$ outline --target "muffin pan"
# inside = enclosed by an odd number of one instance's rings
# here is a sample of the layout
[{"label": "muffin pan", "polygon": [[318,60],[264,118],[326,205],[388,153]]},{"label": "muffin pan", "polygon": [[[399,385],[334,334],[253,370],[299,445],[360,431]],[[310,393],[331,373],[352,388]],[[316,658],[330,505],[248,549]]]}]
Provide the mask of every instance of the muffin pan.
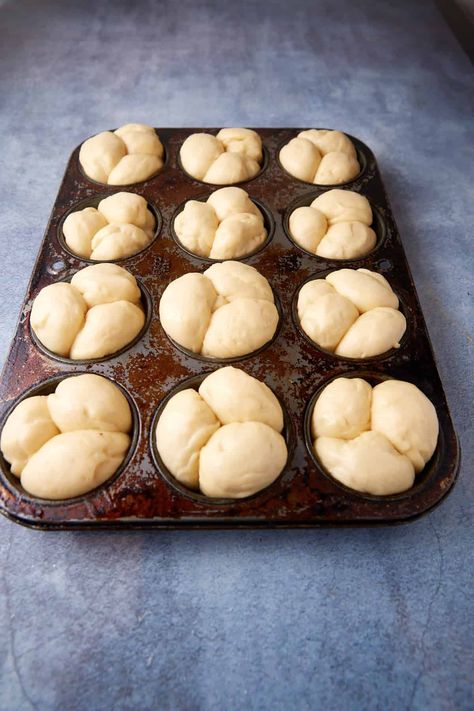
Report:
[{"label": "muffin pan", "polygon": [[[278,149],[302,129],[256,129],[264,142],[266,159],[259,176],[242,184],[252,199],[264,206],[275,226],[272,237],[260,251],[241,260],[256,267],[270,282],[282,315],[275,339],[256,353],[234,360],[233,364],[268,384],[279,398],[284,409],[289,455],[286,468],[271,486],[246,500],[208,499],[169,480],[152,440],[153,424],[165,398],[187,383],[196,388],[204,375],[227,363],[218,359],[204,360],[177,348],[165,334],[158,319],[158,302],[168,282],[189,271],[205,271],[210,260],[198,258],[181,248],[173,236],[172,220],[186,199],[203,199],[203,184],[187,175],[179,165],[179,147],[190,133],[209,129],[157,129],[166,147],[167,162],[161,172],[146,182],[124,187],[99,185],[85,177],[78,163],[79,146],[71,155],[34,269],[1,381],[0,429],[15,404],[26,396],[48,392],[65,376],[91,371],[117,381],[133,404],[134,421],[133,444],[123,465],[108,482],[87,495],[61,502],[33,498],[25,492],[0,455],[0,511],[16,522],[36,527],[58,529],[87,528],[208,528],[295,527],[386,524],[410,520],[428,511],[441,501],[454,483],[459,467],[459,447],[410,271],[373,154],[362,142],[352,136],[363,169],[356,179],[340,187],[364,193],[373,206],[378,242],[372,253],[355,260],[328,260],[308,254],[287,237],[289,213],[299,205],[308,204],[326,189],[301,182],[284,171],[278,161]],[[33,341],[28,319],[33,299],[44,286],[72,276],[88,262],[66,251],[60,229],[66,214],[75,209],[96,204],[97,198],[125,190],[141,194],[159,218],[157,236],[142,252],[119,262],[138,278],[150,295],[148,326],[140,339],[121,353],[96,362],[62,361],[49,355]],[[436,451],[409,491],[396,496],[380,497],[364,495],[348,489],[327,474],[310,450],[308,419],[315,396],[332,378],[358,376],[374,382],[390,377],[415,383],[433,402],[439,418],[440,434]],[[294,301],[297,291],[309,277],[319,277],[341,267],[366,268],[382,273],[400,298],[407,321],[407,332],[400,348],[367,360],[340,358],[324,351],[304,337],[294,320]],[[206,194],[214,188],[206,184]]]}]

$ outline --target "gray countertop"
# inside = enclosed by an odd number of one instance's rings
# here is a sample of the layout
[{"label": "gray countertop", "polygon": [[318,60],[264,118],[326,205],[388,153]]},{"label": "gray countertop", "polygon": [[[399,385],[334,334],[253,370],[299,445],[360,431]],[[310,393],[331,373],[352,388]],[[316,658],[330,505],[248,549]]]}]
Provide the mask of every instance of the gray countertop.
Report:
[{"label": "gray countertop", "polygon": [[472,68],[432,2],[352,3],[347,0],[240,2],[78,2],[0,1],[1,258],[0,352],[5,357],[40,241],[70,152],[83,138],[108,127],[138,120],[157,126],[202,125],[309,125],[337,127],[363,139],[376,153],[410,262],[463,449],[463,468],[454,492],[435,512],[411,525],[385,529],[217,532],[40,533],[0,520],[0,707],[1,711],[109,709],[171,710],[292,709],[473,709],[473,516],[472,298],[474,199],[473,88]]}]

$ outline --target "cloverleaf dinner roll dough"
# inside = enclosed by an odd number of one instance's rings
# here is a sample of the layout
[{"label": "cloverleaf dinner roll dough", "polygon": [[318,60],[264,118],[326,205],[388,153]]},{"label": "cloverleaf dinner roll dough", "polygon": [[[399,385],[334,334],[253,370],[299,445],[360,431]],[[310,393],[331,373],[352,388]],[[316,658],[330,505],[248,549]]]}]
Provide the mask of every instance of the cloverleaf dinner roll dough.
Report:
[{"label": "cloverleaf dinner roll dough", "polygon": [[310,205],[296,208],[291,214],[289,220],[289,230],[292,237],[297,244],[308,252],[327,259],[353,259],[364,256],[374,248],[376,243],[376,234],[370,226],[373,218],[370,204],[366,197],[358,193],[347,190],[335,189],[326,192],[316,198]]},{"label": "cloverleaf dinner roll dough", "polygon": [[78,256],[96,261],[102,261],[122,259],[134,255],[149,245],[155,233],[156,221],[154,215],[148,208],[147,201],[141,196],[133,193],[119,192],[100,201],[97,208],[89,207],[70,213],[63,223],[63,233],[65,241],[72,252]]},{"label": "cloverleaf dinner roll dough", "polygon": [[435,408],[427,397],[413,384],[397,380],[387,380],[373,387],[361,378],[338,378],[329,383],[316,400],[311,417],[311,430],[316,454],[323,465],[333,477],[350,488],[366,493],[377,495],[389,495],[405,491],[413,485],[416,473],[420,472],[432,456],[436,448],[439,427]]},{"label": "cloverleaf dinner roll dough", "polygon": [[213,192],[206,202],[191,200],[186,203],[183,210],[175,217],[174,230],[179,240],[185,248],[196,255],[213,259],[230,259],[243,257],[253,252],[263,244],[267,236],[262,214],[243,189],[236,187],[227,187]]},{"label": "cloverleaf dinner roll dough", "polygon": [[97,487],[109,478],[121,464],[130,445],[129,433],[132,426],[131,410],[127,400],[119,388],[109,380],[94,374],[83,374],[66,378],[59,383],[54,393],[46,396],[27,397],[17,405],[6,420],[0,439],[0,447],[3,455],[10,464],[12,473],[21,479],[22,486],[28,493],[39,498],[62,499],[81,495]]},{"label": "cloverleaf dinner roll dough", "polygon": [[162,168],[164,151],[160,140],[153,127],[142,124],[127,124],[112,132],[108,131],[102,132],[84,141],[79,151],[79,160],[84,173],[94,181],[111,185],[128,185],[146,180]]},{"label": "cloverleaf dinner roll dough", "polygon": [[183,390],[170,398],[159,417],[155,433],[157,449],[164,464],[170,473],[179,481],[190,488],[197,489],[209,497],[240,498],[251,495],[270,485],[278,476],[286,464],[287,452],[285,440],[280,433],[283,429],[283,412],[278,399],[266,385],[243,371],[232,367],[225,367],[210,374],[203,381],[198,392],[192,389]]},{"label": "cloverleaf dinner roll dough", "polygon": [[182,166],[187,173],[193,177],[204,182],[222,185],[228,185],[248,180],[256,176],[260,170],[262,159],[262,143],[260,137],[255,131],[244,128],[226,128],[220,130],[216,136],[206,133],[191,134],[183,143],[180,150],[180,158]]},{"label": "cloverleaf dinner roll dough", "polygon": [[76,273],[70,283],[64,282],[56,283],[43,288],[33,302],[30,318],[31,328],[40,342],[50,351],[63,357],[68,357],[74,360],[102,358],[118,351],[135,339],[144,326],[145,318],[140,296],[140,291],[134,276],[118,265],[105,263],[90,266]]},{"label": "cloverleaf dinner roll dough", "polygon": [[354,146],[348,137],[343,133],[333,130],[311,129],[300,132],[297,137],[290,140],[280,151],[279,158],[282,165],[288,173],[305,182],[324,185],[334,185],[344,183],[354,179],[361,172]]},{"label": "cloverleaf dinner roll dough", "polygon": [[406,319],[398,309],[398,299],[387,280],[380,274],[366,269],[343,269],[329,273],[325,279],[317,279],[307,282],[301,289],[298,296],[298,315],[302,329],[316,344],[341,356],[360,359],[379,355],[393,348],[398,348],[402,337],[406,329]]},{"label": "cloverleaf dinner roll dough", "polygon": [[214,264],[202,274],[188,273],[170,283],[164,291],[160,301],[159,311],[161,323],[168,336],[184,348],[203,355],[224,358],[243,356],[256,350],[272,339],[276,330],[279,318],[271,288],[267,280],[253,267],[233,260]]}]

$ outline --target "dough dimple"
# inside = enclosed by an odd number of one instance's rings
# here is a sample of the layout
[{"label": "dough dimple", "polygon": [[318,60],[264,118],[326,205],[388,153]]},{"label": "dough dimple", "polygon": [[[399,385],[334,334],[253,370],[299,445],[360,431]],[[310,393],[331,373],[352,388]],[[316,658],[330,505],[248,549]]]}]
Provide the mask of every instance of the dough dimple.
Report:
[{"label": "dough dimple", "polygon": [[134,276],[117,265],[105,263],[92,265],[76,273],[70,283],[62,282],[43,288],[34,300],[31,315],[31,326],[38,339],[46,348],[59,355],[73,359],[93,359],[111,355],[133,341],[143,327],[145,318],[141,303],[141,293]]},{"label": "dough dimple", "polygon": [[112,185],[127,185],[146,180],[163,167],[163,147],[159,138],[153,128],[144,124],[127,124],[112,132],[108,131],[100,133],[87,140],[82,144],[79,154],[79,161],[86,175],[90,178],[99,182]]},{"label": "dough dimple", "polygon": [[354,146],[349,138],[344,134],[338,131],[318,129],[309,129],[301,132],[281,148],[279,156],[281,163],[287,172],[291,175],[305,182],[326,185],[334,185],[347,182],[355,178],[361,172]]},{"label": "dough dimple", "polygon": [[183,143],[180,150],[180,158],[182,166],[187,173],[193,177],[204,182],[222,185],[227,185],[251,179],[259,172],[262,159],[262,146],[261,139],[255,131],[242,128],[226,128],[218,132],[217,136],[205,133],[191,134]]},{"label": "dough dimple", "polygon": [[350,358],[366,358],[379,355],[393,348],[399,347],[401,339],[406,330],[406,320],[403,314],[397,310],[399,300],[392,290],[389,283],[383,276],[369,270],[342,269],[330,273],[323,279],[315,279],[304,284],[299,293],[297,305],[298,315],[302,329],[317,345],[332,351],[337,355]]},{"label": "dough dimple", "polygon": [[416,473],[420,472],[434,453],[438,437],[438,420],[435,409],[429,399],[414,385],[405,381],[387,380],[372,388],[366,381],[356,378],[338,378],[327,385],[316,401],[311,417],[311,425],[315,451],[321,462],[332,476],[347,486],[359,491],[376,495],[396,494],[407,490],[413,485]]}]

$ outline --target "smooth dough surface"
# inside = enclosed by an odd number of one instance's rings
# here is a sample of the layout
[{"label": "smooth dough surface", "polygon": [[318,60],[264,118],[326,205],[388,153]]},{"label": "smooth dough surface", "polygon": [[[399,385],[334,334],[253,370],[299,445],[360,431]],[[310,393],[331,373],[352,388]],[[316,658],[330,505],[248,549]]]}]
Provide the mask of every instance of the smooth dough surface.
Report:
[{"label": "smooth dough surface", "polygon": [[325,185],[333,185],[347,182],[355,178],[361,172],[354,146],[346,135],[338,131],[322,129],[309,129],[301,132],[281,148],[279,155],[280,162],[287,172],[300,180],[310,183]]},{"label": "smooth dough surface", "polygon": [[194,352],[200,352],[211,317],[212,311],[217,294],[211,281],[204,275],[197,273],[188,273],[171,282],[166,288],[160,300],[159,309],[160,321],[165,331],[171,338],[184,347]]},{"label": "smooth dough surface", "polygon": [[187,389],[179,392],[168,401],[158,420],[155,434],[157,447],[164,464],[178,481],[191,488],[197,489],[199,485],[199,458],[201,449],[220,425],[213,411],[194,389]]},{"label": "smooth dough surface", "polygon": [[291,213],[289,220],[289,230],[292,237],[297,244],[308,251],[319,256],[329,259],[351,259],[363,256],[372,250],[376,243],[376,234],[370,226],[373,218],[370,204],[366,197],[349,190],[333,189],[325,192],[316,198],[310,205],[297,208]]},{"label": "smooth dough surface", "polygon": [[222,296],[228,301],[244,297],[248,298],[261,299],[274,302],[273,292],[267,279],[255,268],[249,265],[234,261],[225,261],[225,262],[213,264],[203,274],[212,282],[217,293]]},{"label": "smooth dough surface", "polygon": [[127,434],[116,432],[104,432],[93,430],[81,430],[57,435],[47,441],[29,460],[21,474],[21,483],[24,489],[33,496],[56,500],[79,496],[90,491],[103,483],[112,476],[123,461],[130,444],[130,439]]},{"label": "smooth dough surface", "polygon": [[118,265],[105,263],[88,266],[75,274],[70,283],[64,282],[56,283],[42,289],[33,302],[30,320],[32,329],[42,344],[56,354],[76,360],[81,359],[93,359],[111,355],[133,341],[144,326],[145,316],[141,306],[141,293],[134,276]]},{"label": "smooth dough surface", "polygon": [[87,305],[80,292],[73,286],[66,282],[59,282],[43,288],[36,297],[33,303],[30,318],[31,327],[42,344],[52,352],[64,357],[68,356],[72,346],[78,334],[83,327],[87,310]]},{"label": "smooth dough surface", "polygon": [[339,356],[362,359],[379,355],[393,348],[399,347],[401,339],[406,330],[406,320],[403,314],[397,310],[398,300],[389,283],[381,274],[365,269],[358,270],[342,269],[330,273],[323,279],[316,279],[305,283],[299,292],[297,305],[298,315],[302,329],[319,346],[334,352]]},{"label": "smooth dough surface", "polygon": [[379,384],[373,389],[372,404],[372,429],[384,435],[397,449],[408,457],[413,464],[416,472],[420,472],[434,453],[438,439],[439,425],[436,411],[432,403],[419,388],[408,382],[396,380],[388,380]]},{"label": "smooth dough surface", "polygon": [[132,419],[130,407],[126,398],[119,388],[112,382],[106,378],[90,373],[69,377],[61,381],[56,388],[55,392],[47,396],[47,404],[52,420],[58,429],[62,432],[91,429],[114,432],[129,432],[132,425]]},{"label": "smooth dough surface", "polygon": [[49,439],[60,432],[52,419],[47,402],[47,396],[34,396],[25,399],[18,404],[8,417],[2,430],[0,442],[0,448],[6,460],[10,463],[12,473],[19,476],[30,457]]},{"label": "smooth dough surface", "polygon": [[182,166],[187,173],[193,177],[204,182],[225,185],[245,181],[253,177],[259,172],[262,159],[262,146],[261,139],[255,131],[242,128],[226,128],[218,132],[217,136],[205,133],[191,134],[183,143],[180,150],[180,158]]},{"label": "smooth dough surface", "polygon": [[127,301],[122,300],[111,303],[99,304],[93,307],[87,312],[84,326],[78,334],[71,348],[70,357],[75,360],[101,358],[115,353],[134,340],[144,326],[145,317],[141,308]]},{"label": "smooth dough surface", "polygon": [[325,437],[321,437],[316,440],[316,452],[321,462],[333,477],[345,485],[360,492],[376,495],[387,495],[399,493],[405,491],[413,486],[415,473],[410,459],[397,451],[386,437],[377,432],[369,431],[361,434],[353,439],[347,440]]},{"label": "smooth dough surface", "polygon": [[100,133],[83,142],[79,154],[79,161],[86,175],[96,181],[112,185],[126,185],[146,180],[163,167],[163,146],[153,127],[142,124],[127,124],[112,132],[108,131]]},{"label": "smooth dough surface", "polygon": [[205,335],[202,347],[202,355],[224,358],[242,356],[256,350],[272,339],[277,327],[279,318],[277,309],[273,303],[262,299],[246,298],[237,298],[214,311]]},{"label": "smooth dough surface", "polygon": [[283,413],[280,403],[270,388],[264,383],[235,367],[228,366],[215,371],[206,377],[199,389],[199,394],[212,410],[222,424],[228,424],[232,422],[243,422],[252,421],[261,422],[268,425],[280,433],[283,428]]},{"label": "smooth dough surface", "polygon": [[154,235],[156,223],[154,215],[148,208],[148,204],[142,196],[126,192],[119,192],[100,201],[97,209],[93,207],[88,207],[71,213],[66,219],[63,226],[63,233],[66,243],[73,252],[81,257],[101,261],[120,259],[131,256],[149,244]]},{"label": "smooth dough surface", "polygon": [[366,381],[356,378],[338,378],[327,385],[316,401],[311,417],[311,430],[315,451],[321,462],[332,475],[347,486],[362,492],[380,495],[395,494],[409,489],[414,483],[415,474],[421,471],[433,454],[437,443],[439,426],[436,411],[429,399],[414,385],[404,381],[386,380],[372,388]]},{"label": "smooth dough surface", "polygon": [[347,378],[341,377],[334,380],[322,391],[315,404],[311,420],[312,433],[313,437],[330,437],[344,439],[352,439],[370,428],[372,388],[366,381],[360,378]]},{"label": "smooth dough surface", "polygon": [[285,466],[287,458],[287,450],[284,438],[272,428],[260,422],[250,422],[238,423],[234,422],[223,426],[216,431],[202,449],[200,454],[199,477],[201,491],[207,496],[239,498],[250,496],[273,483]]}]

